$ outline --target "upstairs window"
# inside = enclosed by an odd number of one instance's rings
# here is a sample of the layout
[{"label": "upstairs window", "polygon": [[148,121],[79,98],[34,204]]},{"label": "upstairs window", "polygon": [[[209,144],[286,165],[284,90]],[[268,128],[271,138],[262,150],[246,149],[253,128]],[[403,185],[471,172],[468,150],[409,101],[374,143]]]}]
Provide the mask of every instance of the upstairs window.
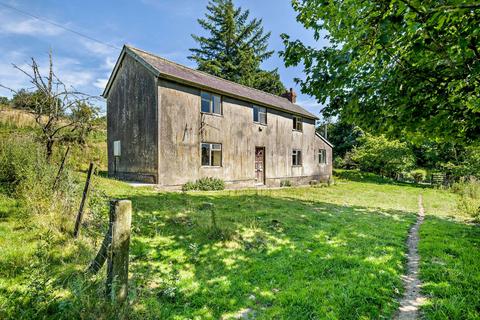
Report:
[{"label": "upstairs window", "polygon": [[207,166],[220,167],[222,162],[222,146],[221,144],[209,143],[202,143],[201,146],[201,162],[202,166]]},{"label": "upstairs window", "polygon": [[326,149],[319,149],[318,156],[319,160],[319,164],[327,164],[327,156]]},{"label": "upstairs window", "polygon": [[222,101],[221,96],[207,92],[202,91],[201,94],[201,112],[204,113],[218,114],[221,115],[222,113]]},{"label": "upstairs window", "polygon": [[293,119],[293,130],[299,131],[303,131],[303,125],[302,118],[300,117],[294,116]]},{"label": "upstairs window", "polygon": [[259,106],[253,105],[253,121],[256,123],[267,125],[267,111],[265,107],[261,107]]},{"label": "upstairs window", "polygon": [[302,164],[302,154],[301,150],[293,150],[292,153],[292,165],[295,166],[301,166]]}]

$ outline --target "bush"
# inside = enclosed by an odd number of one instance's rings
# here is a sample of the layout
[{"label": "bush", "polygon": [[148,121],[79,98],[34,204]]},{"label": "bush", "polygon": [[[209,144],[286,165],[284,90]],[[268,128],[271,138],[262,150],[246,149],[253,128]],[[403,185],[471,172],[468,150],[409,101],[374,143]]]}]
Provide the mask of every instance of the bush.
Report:
[{"label": "bush", "polygon": [[189,182],[185,183],[182,187],[182,191],[186,191],[197,190],[205,191],[224,190],[225,188],[225,184],[223,180],[217,178],[209,177],[205,177],[199,179],[194,182]]},{"label": "bush", "polygon": [[414,180],[417,183],[424,181],[425,181],[427,175],[427,171],[423,169],[415,169],[417,170],[412,170],[410,173],[410,175]]},{"label": "bush", "polygon": [[18,199],[22,205],[22,212],[30,214],[51,215],[50,219],[40,219],[45,222],[51,222],[52,219],[67,219],[68,213],[74,211],[73,205],[77,203],[76,199],[79,192],[78,186],[75,182],[71,173],[67,167],[63,172],[62,177],[59,181],[56,190],[53,190],[53,184],[58,172],[58,165],[47,162],[45,155],[44,149],[30,137],[17,137],[13,136],[7,139],[0,140],[0,183],[6,191],[11,196]]},{"label": "bush", "polygon": [[281,180],[280,183],[280,187],[291,187],[292,185],[291,181],[289,180]]},{"label": "bush", "polygon": [[395,140],[389,140],[384,136],[375,136],[368,134],[361,139],[362,143],[361,147],[355,148],[350,158],[356,163],[362,171],[372,172],[393,178],[398,178],[401,173],[409,170],[414,166],[415,160],[413,153],[406,143]]},{"label": "bush", "polygon": [[458,202],[458,207],[460,211],[471,216],[476,219],[480,219],[480,180],[473,177],[466,179],[462,179],[458,182],[452,185],[452,191],[460,195]]}]

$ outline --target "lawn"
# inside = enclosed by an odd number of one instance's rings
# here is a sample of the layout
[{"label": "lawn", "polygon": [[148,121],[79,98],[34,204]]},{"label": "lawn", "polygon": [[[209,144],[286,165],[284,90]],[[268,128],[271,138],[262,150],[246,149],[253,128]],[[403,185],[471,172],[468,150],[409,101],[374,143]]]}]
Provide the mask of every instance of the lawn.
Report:
[{"label": "lawn", "polygon": [[[475,319],[480,305],[475,293],[479,283],[478,228],[450,218],[455,213],[455,197],[447,191],[388,183],[358,176],[349,180],[340,180],[332,187],[309,187],[265,190],[177,193],[159,193],[147,188],[133,188],[121,182],[95,177],[95,188],[113,197],[132,199],[134,209],[130,271],[131,275],[129,305],[119,313],[129,312],[129,319],[227,319],[242,316],[263,319],[364,319],[391,318],[398,306],[396,300],[402,293],[401,275],[404,271],[406,240],[409,228],[415,219],[418,195],[422,192],[428,216],[421,230],[422,273],[426,283],[425,292],[432,296],[424,313],[428,319],[447,318],[452,315]],[[103,303],[104,269],[99,276],[87,277],[82,273],[98,247],[100,238],[90,231],[94,225],[85,225],[81,239],[75,243],[68,235],[44,235],[27,223],[18,224],[14,217],[16,202],[3,196],[0,200],[0,213],[5,212],[0,223],[0,318],[114,318],[115,311]],[[213,203],[216,226],[212,222],[212,212],[203,209],[205,203]],[[457,302],[461,297],[470,307],[463,312]],[[445,295],[444,286],[451,288]],[[455,244],[461,234],[462,242]]]}]

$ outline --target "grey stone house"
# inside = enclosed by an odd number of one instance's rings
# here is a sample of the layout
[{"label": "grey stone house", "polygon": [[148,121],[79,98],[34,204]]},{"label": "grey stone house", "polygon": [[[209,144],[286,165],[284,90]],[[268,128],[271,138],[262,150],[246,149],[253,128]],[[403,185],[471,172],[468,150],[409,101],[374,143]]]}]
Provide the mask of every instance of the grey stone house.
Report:
[{"label": "grey stone house", "polygon": [[124,46],[103,94],[107,101],[108,151],[108,174],[121,179],[154,183],[166,187],[175,187],[202,177],[217,177],[234,186],[242,187],[263,184],[270,186],[279,186],[282,180],[288,180],[293,184],[306,184],[312,180],[328,180],[332,174],[332,145],[315,131],[316,116],[295,104],[296,95],[292,90],[281,97],[241,85],[174,63],[152,54],[129,46]]}]

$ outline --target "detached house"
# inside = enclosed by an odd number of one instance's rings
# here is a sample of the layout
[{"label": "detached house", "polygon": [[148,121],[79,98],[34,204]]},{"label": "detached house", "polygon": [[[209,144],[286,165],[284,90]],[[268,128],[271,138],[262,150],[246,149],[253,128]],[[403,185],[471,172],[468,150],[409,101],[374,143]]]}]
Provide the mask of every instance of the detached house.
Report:
[{"label": "detached house", "polygon": [[295,104],[296,95],[292,90],[281,97],[231,82],[169,61],[150,53],[128,46],[124,46],[103,94],[107,101],[108,145],[108,175],[122,179],[155,183],[167,187],[175,187],[202,177],[214,177],[223,179],[226,183],[241,187],[258,185],[279,186],[281,181],[288,180],[293,184],[307,184],[312,180],[328,180],[332,174],[332,145],[315,131],[316,116]]}]

